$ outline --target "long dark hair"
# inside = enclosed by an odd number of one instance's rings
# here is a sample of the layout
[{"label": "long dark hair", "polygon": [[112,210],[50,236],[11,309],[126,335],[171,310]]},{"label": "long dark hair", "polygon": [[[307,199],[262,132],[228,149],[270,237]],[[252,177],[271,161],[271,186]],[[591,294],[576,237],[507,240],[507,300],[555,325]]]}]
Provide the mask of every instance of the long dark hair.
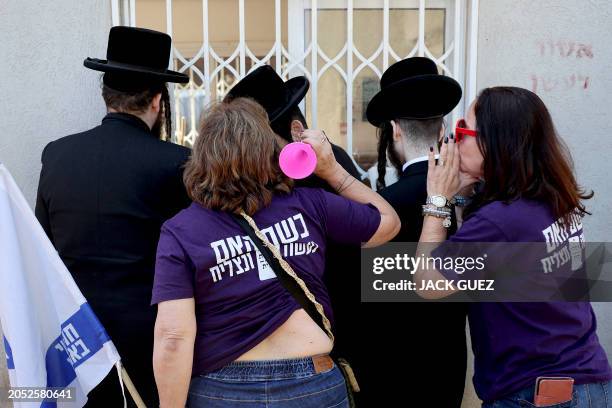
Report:
[{"label": "long dark hair", "polygon": [[573,163],[568,148],[556,132],[550,113],[541,99],[534,93],[528,90],[516,87],[494,87],[484,89],[477,98],[475,108],[478,147],[484,159],[483,167],[484,181],[472,205],[466,210],[466,214],[471,213],[484,204],[494,201],[510,202],[520,198],[536,199],[549,203],[556,218],[563,218],[567,222],[572,214],[590,214],[581,201],[593,197],[593,192],[587,192],[578,185],[573,170]]},{"label": "long dark hair", "polygon": [[387,163],[387,157],[392,165],[397,169],[398,173],[401,172],[402,163],[393,145],[393,129],[390,121],[384,121],[378,129],[378,157],[377,164],[378,178],[376,182],[376,187],[378,191],[386,186],[385,179]]},{"label": "long dark hair", "polygon": [[167,85],[164,85],[162,88],[161,105],[163,117],[162,122],[162,126],[164,126],[165,132],[166,140],[171,141],[172,139],[172,113],[171,108],[169,91]]}]

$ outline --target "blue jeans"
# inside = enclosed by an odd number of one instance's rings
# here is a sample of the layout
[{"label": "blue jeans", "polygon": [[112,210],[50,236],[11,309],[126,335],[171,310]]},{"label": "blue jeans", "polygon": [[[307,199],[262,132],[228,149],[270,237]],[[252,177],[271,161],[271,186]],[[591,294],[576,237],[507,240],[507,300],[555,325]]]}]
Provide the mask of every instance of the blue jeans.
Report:
[{"label": "blue jeans", "polygon": [[[572,401],[564,403],[546,406],[552,408],[612,408],[612,382],[608,381],[609,382],[574,385]],[[488,403],[483,403],[482,408],[529,408],[533,407],[534,387],[529,387],[511,395],[503,399]]]},{"label": "blue jeans", "polygon": [[187,408],[223,408],[227,407],[250,408],[349,408],[346,386],[343,375],[336,365],[331,369],[317,374],[311,359],[294,359],[288,360],[234,362],[214,372],[193,378],[190,385]]}]

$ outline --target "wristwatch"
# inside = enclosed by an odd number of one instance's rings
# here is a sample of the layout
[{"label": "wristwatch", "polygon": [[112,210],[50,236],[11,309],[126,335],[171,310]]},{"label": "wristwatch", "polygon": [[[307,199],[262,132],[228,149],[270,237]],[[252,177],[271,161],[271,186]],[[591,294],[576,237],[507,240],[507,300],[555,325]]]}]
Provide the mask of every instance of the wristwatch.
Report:
[{"label": "wristwatch", "polygon": [[433,195],[427,197],[426,204],[431,204],[438,208],[442,208],[447,206],[448,204],[448,200],[445,196],[441,195]]}]

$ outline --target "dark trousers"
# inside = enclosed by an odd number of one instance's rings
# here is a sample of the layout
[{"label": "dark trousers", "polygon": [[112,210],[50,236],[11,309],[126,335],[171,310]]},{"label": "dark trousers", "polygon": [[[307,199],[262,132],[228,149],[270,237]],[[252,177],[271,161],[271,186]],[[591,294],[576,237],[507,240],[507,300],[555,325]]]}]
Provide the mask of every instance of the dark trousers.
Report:
[{"label": "dark trousers", "polygon": [[[155,308],[147,306],[143,307],[141,299],[142,295],[138,294],[138,303],[132,303],[124,297],[123,300],[105,298],[103,303],[99,303],[97,296],[90,296],[89,301],[93,309],[115,345],[122,359],[122,363],[147,407],[159,407],[158,395],[153,374],[153,332],[155,317]],[[87,408],[106,408],[123,407],[123,398],[117,372],[114,368],[101,383],[91,391],[88,397]],[[129,407],[135,407],[134,403],[125,388],[126,399]]]},{"label": "dark trousers", "polygon": [[[467,353],[465,329],[467,305],[459,303],[364,303],[353,309],[347,320],[347,314],[335,315],[340,327],[337,331],[336,355],[348,357],[357,377],[362,391],[355,395],[358,408],[402,407],[460,408],[463,397],[467,364]],[[342,316],[345,321],[340,325]]]}]

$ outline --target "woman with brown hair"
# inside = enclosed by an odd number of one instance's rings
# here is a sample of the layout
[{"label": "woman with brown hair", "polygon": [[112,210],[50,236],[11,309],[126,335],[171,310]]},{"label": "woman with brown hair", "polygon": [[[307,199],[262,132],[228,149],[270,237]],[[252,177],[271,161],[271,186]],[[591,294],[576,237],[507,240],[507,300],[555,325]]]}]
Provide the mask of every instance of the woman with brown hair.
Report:
[{"label": "woman with brown hair", "polygon": [[[281,173],[278,163],[279,148],[264,109],[252,100],[239,98],[213,106],[205,115],[184,177],[187,190],[194,203],[163,225],[158,250],[152,303],[159,305],[155,336],[154,367],[162,407],[195,407],[348,407],[345,379],[328,355],[334,342],[312,319],[281,284],[275,273],[233,217],[241,213],[255,225],[306,286],[326,317],[332,318],[323,277],[327,241],[359,245],[375,246],[389,241],[399,230],[399,220],[395,212],[382,198],[351,176],[336,163],[328,140],[322,132],[311,130],[304,131],[303,141],[313,147],[318,159],[316,174],[334,187],[340,196],[317,189],[292,187],[293,182]],[[346,279],[359,279],[355,270],[350,273]]]},{"label": "woman with brown hair", "polygon": [[[459,121],[453,138],[445,140],[437,164],[430,152],[427,186],[430,205],[423,208],[424,222],[419,244],[419,253],[438,259],[463,255],[471,242],[486,249],[503,248],[503,256],[486,259],[484,275],[510,269],[513,286],[524,276],[530,285],[524,300],[543,288],[558,290],[563,277],[584,269],[584,254],[584,248],[573,253],[571,262],[545,266],[541,256],[553,256],[573,244],[585,243],[581,220],[588,213],[582,201],[593,197],[579,186],[574,175],[569,152],[556,132],[550,114],[541,99],[534,92],[514,87],[496,87],[483,90],[470,108],[466,119]],[[553,297],[540,297],[534,302],[487,302],[471,303],[468,315],[475,360],[474,386],[485,407],[507,408],[522,407],[577,407],[612,408],[612,371],[596,333],[596,320],[590,303],[583,301],[564,302],[547,300]],[[467,209],[465,220],[458,232],[445,242],[447,233],[442,221],[450,211],[447,200],[463,188],[460,184],[482,182]],[[441,287],[450,282],[477,280],[483,277],[483,271],[461,269],[445,265],[437,268],[419,268],[414,276],[418,288],[429,282]],[[441,298],[456,292],[457,286],[440,291],[427,286],[419,292],[424,298]],[[537,244],[519,247],[512,242]]]}]

